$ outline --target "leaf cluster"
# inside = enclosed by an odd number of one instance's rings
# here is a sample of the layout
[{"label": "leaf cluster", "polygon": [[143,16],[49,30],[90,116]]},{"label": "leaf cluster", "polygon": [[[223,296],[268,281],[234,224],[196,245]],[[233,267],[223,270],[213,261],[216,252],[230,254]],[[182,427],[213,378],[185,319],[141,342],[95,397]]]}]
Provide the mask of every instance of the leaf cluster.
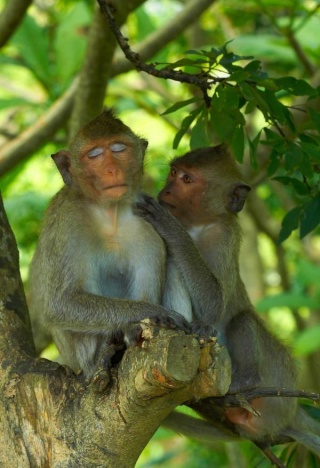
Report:
[{"label": "leaf cluster", "polygon": [[[185,107],[189,108],[188,115],[182,120],[180,129],[175,136],[173,147],[177,148],[184,135],[189,131],[191,149],[213,145],[218,142],[229,143],[238,162],[243,162],[244,151],[248,148],[252,165],[257,167],[259,144],[265,145],[271,155],[267,175],[282,184],[291,186],[298,200],[298,205],[285,216],[278,242],[284,241],[294,229],[300,228],[300,237],[303,237],[320,224],[320,195],[319,174],[320,152],[319,148],[320,138],[319,130],[320,112],[308,106],[300,110],[290,105],[294,97],[304,97],[307,103],[319,98],[319,88],[313,88],[307,81],[290,77],[272,78],[262,68],[261,62],[249,56],[241,56],[228,51],[228,42],[222,48],[198,51],[192,50],[187,52],[188,57],[166,66],[172,69],[183,66],[199,73],[207,78],[209,91],[205,90],[205,99],[196,97],[179,102],[170,107],[164,114],[169,114]],[[263,123],[254,136],[248,131],[247,118],[251,113],[259,113]],[[307,120],[302,130],[296,121],[296,115],[298,111],[306,113]]]}]

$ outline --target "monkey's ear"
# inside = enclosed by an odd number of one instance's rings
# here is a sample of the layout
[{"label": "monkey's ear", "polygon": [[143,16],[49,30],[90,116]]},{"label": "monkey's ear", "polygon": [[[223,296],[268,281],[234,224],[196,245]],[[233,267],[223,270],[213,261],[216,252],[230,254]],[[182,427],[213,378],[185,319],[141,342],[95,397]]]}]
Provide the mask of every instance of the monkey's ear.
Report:
[{"label": "monkey's ear", "polygon": [[245,184],[240,183],[233,187],[233,188],[229,196],[228,204],[227,207],[231,212],[236,213],[240,212],[242,210],[248,194],[251,189],[251,187]]},{"label": "monkey's ear", "polygon": [[141,148],[143,151],[144,152],[145,152],[148,146],[148,141],[146,139],[142,138],[140,138],[140,142]]},{"label": "monkey's ear", "polygon": [[56,153],[51,155],[51,156],[55,163],[63,179],[64,183],[68,186],[70,186],[72,182],[72,177],[70,171],[70,155],[68,151],[64,150],[61,150]]}]

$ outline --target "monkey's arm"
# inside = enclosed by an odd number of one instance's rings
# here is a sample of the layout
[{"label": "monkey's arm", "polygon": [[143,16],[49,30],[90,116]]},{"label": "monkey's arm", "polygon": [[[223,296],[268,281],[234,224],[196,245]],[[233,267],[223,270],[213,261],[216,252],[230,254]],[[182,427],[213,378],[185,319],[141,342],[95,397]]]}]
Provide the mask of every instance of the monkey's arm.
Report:
[{"label": "monkey's arm", "polygon": [[189,327],[183,316],[173,311],[170,311],[158,305],[142,301],[122,299],[108,297],[108,298],[78,290],[72,292],[67,291],[63,294],[54,297],[49,304],[45,319],[47,325],[64,330],[69,330],[77,332],[87,332],[98,333],[103,330],[112,332],[121,329],[131,323],[136,323],[146,318],[150,319],[153,325],[174,328],[178,327],[183,330],[188,331]]},{"label": "monkey's arm", "polygon": [[219,281],[204,261],[190,236],[177,219],[167,210],[150,197],[143,195],[143,201],[138,202],[136,206],[137,213],[151,224],[159,234],[166,241],[170,256],[172,256],[184,280],[191,297],[195,316],[197,321],[201,322],[202,332],[206,327],[209,334],[213,330],[215,323],[219,322],[225,307],[222,288]]}]

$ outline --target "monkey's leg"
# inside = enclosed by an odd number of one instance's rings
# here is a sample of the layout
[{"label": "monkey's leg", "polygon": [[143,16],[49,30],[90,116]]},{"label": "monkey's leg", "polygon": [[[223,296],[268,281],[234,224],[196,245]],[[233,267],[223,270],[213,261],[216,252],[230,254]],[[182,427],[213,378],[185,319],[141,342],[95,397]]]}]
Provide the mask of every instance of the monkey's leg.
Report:
[{"label": "monkey's leg", "polygon": [[243,312],[233,317],[226,329],[226,334],[227,346],[232,362],[232,381],[228,393],[241,393],[241,391],[259,386],[261,382],[261,377],[259,373],[259,368],[261,348],[259,345],[259,335],[257,330],[256,323],[250,312]]}]

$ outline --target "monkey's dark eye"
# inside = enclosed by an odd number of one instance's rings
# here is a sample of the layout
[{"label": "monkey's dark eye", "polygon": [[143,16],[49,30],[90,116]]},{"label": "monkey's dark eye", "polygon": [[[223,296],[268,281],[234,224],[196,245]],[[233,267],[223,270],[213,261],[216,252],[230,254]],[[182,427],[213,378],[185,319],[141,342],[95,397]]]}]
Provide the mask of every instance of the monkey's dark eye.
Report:
[{"label": "monkey's dark eye", "polygon": [[174,176],[177,174],[177,170],[174,168],[172,168],[170,172],[171,175]]},{"label": "monkey's dark eye", "polygon": [[125,144],[121,143],[115,143],[110,145],[110,148],[112,152],[121,152],[125,150],[127,146]]},{"label": "monkey's dark eye", "polygon": [[87,153],[87,156],[90,158],[94,158],[100,155],[104,152],[104,148],[100,147],[96,147],[98,148],[94,148]]},{"label": "monkey's dark eye", "polygon": [[186,183],[190,183],[192,182],[192,178],[187,174],[184,174],[183,177],[183,181]]}]

